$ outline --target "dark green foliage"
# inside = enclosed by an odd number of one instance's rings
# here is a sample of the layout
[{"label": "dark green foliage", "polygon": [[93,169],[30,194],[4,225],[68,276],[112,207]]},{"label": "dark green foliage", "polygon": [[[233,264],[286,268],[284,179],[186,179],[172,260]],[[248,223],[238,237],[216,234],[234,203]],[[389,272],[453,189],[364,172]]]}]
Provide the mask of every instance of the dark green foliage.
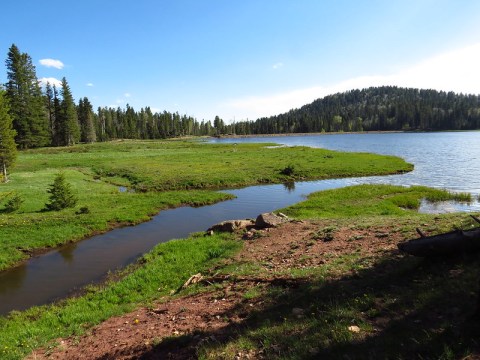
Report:
[{"label": "dark green foliage", "polygon": [[80,132],[76,107],[75,103],[68,84],[65,77],[62,80],[61,92],[62,99],[57,117],[56,118],[56,130],[58,141],[60,146],[70,146],[79,142],[80,138]]},{"label": "dark green foliage", "polygon": [[24,199],[18,194],[14,194],[12,198],[9,199],[5,206],[3,211],[7,213],[11,213],[16,211],[19,210],[24,201]]},{"label": "dark green foliage", "polygon": [[50,202],[45,205],[45,210],[52,211],[56,211],[61,210],[67,208],[75,207],[77,202],[77,198],[72,192],[70,184],[66,182],[65,176],[63,173],[59,173],[55,178],[53,183],[47,192],[51,195],[49,198]]},{"label": "dark green foliage", "polygon": [[281,174],[283,175],[290,176],[294,175],[295,169],[294,165],[290,164],[280,171]]},{"label": "dark green foliage", "polygon": [[0,88],[0,163],[1,177],[3,178],[3,182],[8,182],[7,173],[7,168],[13,165],[16,159],[17,155],[17,151],[15,142],[14,138],[16,133],[12,126],[12,119],[9,113],[9,108],[6,96],[5,95],[5,91]]},{"label": "dark green foliage", "polygon": [[78,215],[84,214],[88,214],[90,213],[90,209],[86,206],[82,206],[84,207],[80,207],[80,209],[75,213]]},{"label": "dark green foliage", "polygon": [[25,53],[21,53],[16,45],[12,45],[9,50],[6,62],[8,80],[6,84],[7,97],[10,104],[10,114],[13,120],[13,126],[16,131],[16,142],[20,148],[29,148],[45,146],[50,143],[50,139],[48,119],[45,111],[44,100],[36,75],[36,70],[29,55]]},{"label": "dark green foliage", "polygon": [[78,119],[80,126],[80,141],[86,143],[91,143],[96,141],[96,136],[94,122],[94,116],[92,106],[87,97],[82,98],[84,99],[80,99],[78,107]]},{"label": "dark green foliage", "polygon": [[480,128],[480,97],[476,95],[468,95],[432,90],[427,90],[389,86],[373,87],[361,90],[353,90],[324,97],[298,109],[293,109],[286,113],[259,119],[253,122],[239,122],[234,125],[236,134],[306,133],[311,132],[340,132],[408,130],[471,130]]}]

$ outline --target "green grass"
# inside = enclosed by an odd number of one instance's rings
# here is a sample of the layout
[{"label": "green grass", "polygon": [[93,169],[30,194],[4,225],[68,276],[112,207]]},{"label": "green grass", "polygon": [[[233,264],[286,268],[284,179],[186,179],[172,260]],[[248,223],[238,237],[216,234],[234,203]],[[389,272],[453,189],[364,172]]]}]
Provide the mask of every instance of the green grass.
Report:
[{"label": "green grass", "polygon": [[[67,242],[84,238],[94,233],[105,231],[117,225],[138,223],[146,220],[161,209],[183,205],[203,205],[227,199],[231,196],[213,191],[220,188],[263,183],[281,182],[293,179],[308,179],[393,173],[411,170],[412,166],[398,158],[369,154],[342,153],[303,147],[270,149],[260,144],[208,144],[197,141],[116,141],[116,142],[81,145],[64,148],[44,148],[20,152],[16,167],[10,177],[10,183],[0,185],[0,212],[15,193],[24,200],[19,209],[12,213],[0,213],[0,270],[4,270],[29,257],[31,253],[39,249],[55,247]],[[59,172],[63,172],[79,199],[76,208],[53,212],[42,212],[48,200],[47,190]],[[294,174],[282,175],[282,169],[293,164]],[[121,192],[118,186],[122,186],[129,191]]]},{"label": "green grass", "polygon": [[[362,254],[360,241],[358,251],[340,256],[325,254],[330,260],[325,265],[301,269],[289,269],[276,274],[299,280],[296,286],[269,285],[265,287],[246,290],[244,298],[248,300],[261,298],[261,302],[239,327],[232,326],[224,330],[227,340],[207,343],[199,349],[199,359],[235,359],[239,353],[267,359],[414,359],[459,359],[480,352],[478,320],[472,318],[477,303],[479,256],[454,257],[447,259],[426,260],[402,255],[392,251],[383,251],[379,255],[366,257]],[[305,201],[281,211],[303,219],[322,219],[321,224],[328,224],[311,236],[315,239],[323,239],[342,225],[374,231],[403,232],[406,239],[414,237],[416,226],[428,226],[429,231],[440,232],[458,228],[464,229],[478,225],[466,214],[431,215],[416,213],[419,199],[444,200],[450,199],[469,200],[464,196],[422,187],[405,188],[396,186],[362,185],[348,188],[325,191],[313,194]],[[249,267],[254,277],[261,274],[252,262]],[[302,308],[302,316],[294,315],[293,308]],[[226,270],[230,273],[237,268],[231,263]],[[358,326],[359,332],[350,331],[351,326]],[[247,311],[240,307],[239,312]]]},{"label": "green grass", "polygon": [[292,217],[304,219],[339,218],[345,218],[361,216],[365,217],[380,216],[409,216],[419,208],[421,199],[426,199],[430,201],[442,201],[446,200],[471,201],[470,194],[462,194],[451,193],[447,191],[420,186],[404,187],[388,185],[370,185],[366,184],[319,192],[309,195],[308,200],[299,203],[281,211]]},{"label": "green grass", "polygon": [[[0,269],[4,269],[27,257],[37,249],[56,247],[64,243],[81,239],[95,232],[102,232],[120,224],[133,224],[148,220],[151,214],[155,214],[158,210],[187,204],[198,205],[212,203],[226,199],[228,195],[217,192],[197,190],[193,191],[177,191],[141,193],[120,192],[117,186],[101,181],[95,181],[90,177],[81,172],[74,170],[64,170],[67,181],[71,184],[79,200],[76,208],[59,211],[42,211],[48,199],[48,194],[46,190],[58,171],[50,168],[33,172],[15,173],[11,175],[11,181],[0,188],[7,193],[14,192],[20,195],[25,200],[20,210],[15,213],[0,215]],[[81,207],[88,207],[88,213],[78,213]]]},{"label": "green grass", "polygon": [[233,240],[231,236],[222,235],[206,236],[198,234],[188,239],[173,241],[158,245],[140,260],[138,265],[124,271],[125,275],[121,281],[109,283],[103,286],[93,286],[89,287],[86,295],[64,301],[57,305],[35,307],[23,312],[13,312],[7,317],[0,317],[0,359],[20,359],[35,348],[44,347],[51,341],[60,337],[75,336],[84,333],[86,329],[110,317],[130,311],[140,304],[146,304],[170,293],[178,288],[193,274],[204,271],[210,266],[222,259],[230,256],[241,247],[241,242]]},{"label": "green grass", "polygon": [[[356,176],[379,175],[411,171],[413,166],[396,157],[362,153],[345,153],[305,147],[286,147],[270,148],[264,144],[208,144],[197,141],[119,141],[115,142],[82,145],[66,148],[47,148],[23,152],[20,157],[16,171],[34,171],[49,168],[78,168],[95,174],[103,178],[131,186],[139,190],[176,190],[180,189],[232,187],[264,183],[283,182],[290,179],[315,179]],[[294,172],[287,175],[281,174],[288,166],[294,166]]]},{"label": "green grass", "polygon": [[[234,311],[251,314],[239,326],[227,323],[223,332],[225,340],[204,343],[198,350],[199,359],[233,359],[240,353],[249,353],[253,359],[259,355],[268,359],[315,359],[320,358],[343,359],[347,356],[352,359],[377,358],[411,359],[461,358],[478,350],[478,324],[469,320],[476,302],[479,260],[475,258],[433,261],[426,261],[390,252],[366,258],[360,251],[333,257],[325,265],[301,269],[290,269],[276,275],[290,278],[295,287],[275,283],[246,288],[241,303]],[[55,346],[55,339],[82,334],[92,326],[112,316],[127,312],[140,305],[150,304],[177,289],[193,274],[215,268],[215,273],[271,278],[272,274],[265,271],[260,264],[253,262],[234,262],[230,256],[242,248],[242,242],[225,235],[207,236],[196,234],[190,238],[158,245],[139,262],[125,271],[122,280],[88,288],[85,295],[50,306],[36,307],[0,318],[0,359],[20,359],[35,348]],[[324,237],[349,223],[351,227],[375,230],[389,228],[396,232],[405,232],[407,238],[416,232],[413,228],[421,224],[437,232],[457,227],[466,228],[473,225],[473,220],[464,214],[433,215],[419,214],[412,210],[384,215],[382,209],[399,207],[397,200],[387,206],[381,204],[402,195],[418,200],[437,190],[420,187],[412,189],[379,185],[364,185],[347,189],[338,189],[314,194],[306,201],[288,208],[285,212],[297,211],[317,219],[324,218],[324,209],[339,206],[337,216],[320,221],[324,225],[316,236]],[[180,345],[189,338],[172,337],[155,341],[155,347]],[[348,194],[353,202],[365,210],[367,215],[352,210]],[[182,294],[207,290],[199,286],[185,290]],[[291,311],[298,307],[304,311],[300,317]],[[350,331],[349,326],[358,326],[360,333]],[[219,336],[206,330],[201,336]],[[260,301],[253,307],[249,306],[251,301]],[[337,204],[340,198],[345,205]],[[218,290],[213,284],[211,291]]]}]

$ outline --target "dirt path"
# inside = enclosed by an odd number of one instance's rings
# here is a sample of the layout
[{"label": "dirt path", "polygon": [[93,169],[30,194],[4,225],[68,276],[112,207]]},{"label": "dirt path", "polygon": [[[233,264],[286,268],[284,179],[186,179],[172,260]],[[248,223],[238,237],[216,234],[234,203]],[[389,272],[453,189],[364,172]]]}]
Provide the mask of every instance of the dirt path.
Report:
[{"label": "dirt path", "polygon": [[[246,240],[244,248],[232,261],[241,263],[248,262],[261,266],[260,274],[254,278],[245,277],[225,280],[213,278],[217,283],[215,287],[199,294],[170,299],[163,299],[152,308],[141,308],[131,313],[112,318],[93,328],[85,335],[79,338],[58,339],[58,346],[47,350],[43,349],[35,351],[28,359],[196,359],[196,350],[203,342],[211,342],[226,338],[242,325],[250,312],[262,307],[261,298],[251,298],[243,295],[253,286],[267,286],[272,282],[284,282],[286,286],[293,286],[302,279],[291,279],[284,275],[289,269],[317,266],[324,266],[341,254],[359,252],[364,256],[374,255],[395,248],[398,241],[403,240],[402,236],[385,228],[356,229],[355,227],[330,227],[326,224],[311,222],[291,222],[270,230],[251,240]],[[261,354],[238,354],[238,358],[261,358]],[[169,343],[168,339],[176,339]]]}]

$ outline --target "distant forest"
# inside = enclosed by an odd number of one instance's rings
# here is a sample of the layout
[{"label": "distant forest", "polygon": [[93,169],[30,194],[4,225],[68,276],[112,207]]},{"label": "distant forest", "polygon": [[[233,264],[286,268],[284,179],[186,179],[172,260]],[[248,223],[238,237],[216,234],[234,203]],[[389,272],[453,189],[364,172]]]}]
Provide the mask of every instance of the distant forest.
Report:
[{"label": "distant forest", "polygon": [[68,146],[81,142],[85,143],[118,139],[160,139],[184,136],[206,136],[326,132],[343,132],[409,130],[467,130],[480,129],[480,97],[476,95],[467,95],[448,92],[388,86],[349,91],[324,97],[300,108],[291,110],[286,113],[252,121],[241,121],[227,124],[217,116],[212,120],[197,121],[194,117],[166,111],[154,113],[149,106],[136,110],[127,104],[125,108],[98,107],[95,112],[88,98],[84,97],[75,102],[67,81],[64,77],[59,88],[49,84],[42,88],[37,78],[35,68],[29,55],[22,52],[13,44],[9,50],[6,62],[8,80],[0,90],[0,97],[5,98],[6,105],[2,105],[9,113],[15,136],[15,144],[22,149],[46,146]]},{"label": "distant forest", "polygon": [[480,97],[476,95],[466,95],[440,91],[385,86],[383,87],[373,87],[361,90],[353,90],[324,97],[300,108],[278,115],[259,119],[253,122],[239,123],[235,124],[236,133],[246,132],[253,134],[328,132],[340,132],[414,130],[432,131],[437,130],[467,130],[480,129]]}]

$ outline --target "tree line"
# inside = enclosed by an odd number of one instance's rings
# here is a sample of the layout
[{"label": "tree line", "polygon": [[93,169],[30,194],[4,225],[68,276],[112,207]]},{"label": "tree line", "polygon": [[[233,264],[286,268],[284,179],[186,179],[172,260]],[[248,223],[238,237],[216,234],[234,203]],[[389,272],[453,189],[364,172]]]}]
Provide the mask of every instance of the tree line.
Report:
[{"label": "tree line", "polygon": [[252,121],[241,121],[227,124],[217,115],[213,121],[198,121],[194,117],[166,111],[154,113],[150,107],[142,108],[138,111],[127,104],[125,108],[99,107],[95,112],[88,97],[83,97],[76,104],[66,78],[63,78],[59,87],[49,84],[42,88],[36,76],[36,70],[31,58],[27,53],[22,53],[14,43],[9,49],[6,61],[7,81],[0,89],[0,170],[6,180],[7,167],[13,164],[17,148],[26,149],[47,146],[70,146],[81,142],[86,143],[119,139],[161,139],[183,136],[211,136],[227,134],[247,135],[255,134],[377,131],[400,130],[470,130],[480,128],[480,99],[478,95],[467,95],[448,92],[389,86],[353,90],[324,97],[302,107],[285,113]]},{"label": "tree line", "polygon": [[328,132],[385,131],[402,130],[419,130],[424,131],[447,130],[471,130],[480,128],[480,97],[476,95],[457,94],[453,92],[449,92],[390,86],[372,87],[361,90],[353,90],[324,97],[298,109],[293,109],[286,113],[269,117],[261,118],[255,121],[236,123],[234,131],[238,134],[244,133],[253,134]]},{"label": "tree line", "polygon": [[216,135],[225,130],[225,124],[217,116],[214,121],[217,127],[213,125],[211,121],[197,121],[194,117],[166,111],[160,112],[153,112],[149,106],[137,111],[127,104],[125,108],[99,107],[95,112],[91,103],[87,97],[83,97],[76,104],[66,78],[64,76],[58,89],[55,85],[47,83],[45,87],[41,86],[36,75],[36,70],[31,58],[27,53],[22,53],[14,43],[9,49],[6,61],[7,73],[7,81],[4,85],[1,95],[8,105],[8,113],[11,118],[15,142],[19,149],[26,149],[47,146],[67,146],[82,142],[87,143],[124,138],[139,139],[159,139],[182,136]]}]

